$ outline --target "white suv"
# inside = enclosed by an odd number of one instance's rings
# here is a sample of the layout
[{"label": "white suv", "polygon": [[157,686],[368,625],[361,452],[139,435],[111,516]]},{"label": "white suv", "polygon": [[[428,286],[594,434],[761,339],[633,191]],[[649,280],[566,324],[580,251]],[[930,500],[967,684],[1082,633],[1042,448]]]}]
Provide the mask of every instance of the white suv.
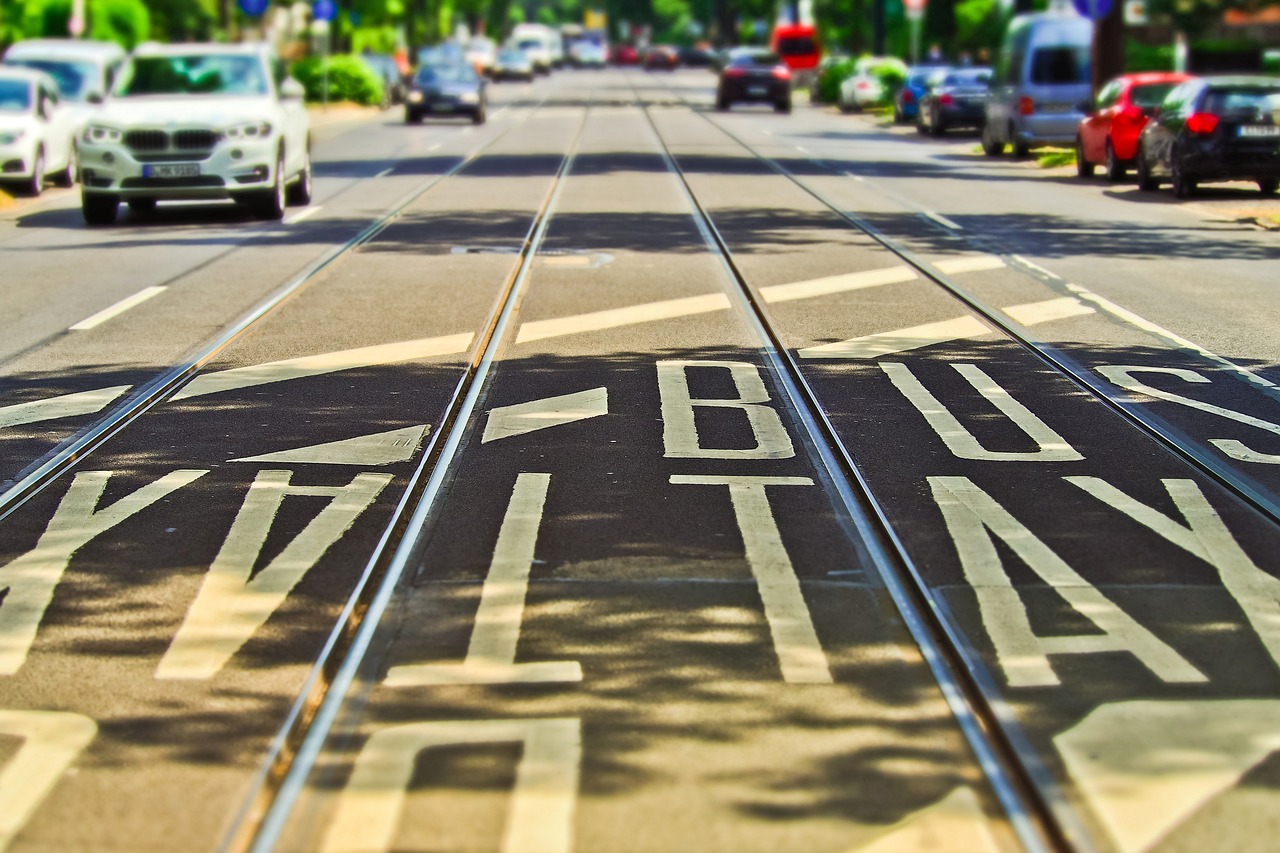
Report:
[{"label": "white suv", "polygon": [[160,200],[230,199],[250,205],[261,218],[281,219],[286,203],[306,205],[312,196],[309,121],[300,84],[285,75],[283,67],[263,45],[140,45],[122,72],[108,101],[83,130],[79,148],[84,219],[91,224],[111,224],[122,200],[139,213],[152,211]]}]

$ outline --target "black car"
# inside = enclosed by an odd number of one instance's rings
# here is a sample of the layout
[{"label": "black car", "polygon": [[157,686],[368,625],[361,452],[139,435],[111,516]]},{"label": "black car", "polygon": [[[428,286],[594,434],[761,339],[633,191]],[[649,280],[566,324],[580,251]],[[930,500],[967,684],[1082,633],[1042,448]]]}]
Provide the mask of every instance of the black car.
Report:
[{"label": "black car", "polygon": [[1201,182],[1236,180],[1255,181],[1263,194],[1275,193],[1280,184],[1280,77],[1260,76],[1198,77],[1173,88],[1140,135],[1135,166],[1140,189],[1155,190],[1163,180],[1170,181],[1177,197],[1189,197]]},{"label": "black car", "polygon": [[425,115],[456,116],[469,116],[475,124],[483,124],[486,119],[486,83],[469,64],[424,65],[414,75],[410,83],[405,102],[405,119],[408,124],[419,124]]},{"label": "black car", "polygon": [[938,72],[927,81],[924,92],[919,101],[916,117],[918,132],[939,136],[954,128],[981,128],[985,121],[985,108],[992,72],[990,68],[980,67],[946,69]]},{"label": "black car", "polygon": [[791,112],[791,71],[774,52],[757,50],[736,53],[720,72],[717,90],[716,110],[727,111],[734,102],[770,102],[777,112]]}]

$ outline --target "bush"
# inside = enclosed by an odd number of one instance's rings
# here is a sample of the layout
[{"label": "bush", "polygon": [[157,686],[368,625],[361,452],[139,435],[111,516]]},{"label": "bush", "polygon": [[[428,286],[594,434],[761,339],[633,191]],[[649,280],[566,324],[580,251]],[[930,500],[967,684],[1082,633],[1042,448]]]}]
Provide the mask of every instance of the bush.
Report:
[{"label": "bush", "polygon": [[328,74],[328,98],[330,102],[349,101],[364,105],[379,105],[383,99],[383,83],[378,74],[355,55],[340,55],[325,58],[311,57],[301,60],[293,65],[291,73],[304,87],[307,100],[314,102],[325,100],[324,84],[326,65]]},{"label": "bush", "polygon": [[[130,50],[150,36],[150,14],[142,0],[89,0],[86,5],[87,27],[86,36],[92,39],[115,41]],[[26,37],[64,37],[69,35],[69,21],[71,16],[72,0],[29,0],[23,8],[22,29]]]},{"label": "bush", "polygon": [[883,104],[892,103],[895,95],[906,84],[906,68],[900,63],[884,63],[876,67],[873,73],[882,85],[882,95],[881,100]]},{"label": "bush", "polygon": [[837,103],[839,96],[840,87],[844,80],[851,76],[855,70],[855,61],[851,58],[847,58],[828,66],[820,72],[818,80],[818,92],[819,100],[824,103]]}]

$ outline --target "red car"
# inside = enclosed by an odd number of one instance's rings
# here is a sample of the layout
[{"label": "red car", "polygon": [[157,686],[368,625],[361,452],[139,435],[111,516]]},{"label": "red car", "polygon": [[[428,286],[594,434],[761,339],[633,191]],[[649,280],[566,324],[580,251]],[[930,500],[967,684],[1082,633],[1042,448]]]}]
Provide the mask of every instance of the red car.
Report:
[{"label": "red car", "polygon": [[635,46],[624,44],[614,46],[614,48],[611,52],[611,61],[616,65],[636,65],[639,61],[639,52]]},{"label": "red car", "polygon": [[1137,152],[1138,138],[1153,112],[1163,101],[1167,93],[1177,85],[1188,79],[1189,75],[1165,72],[1121,75],[1103,87],[1090,114],[1080,122],[1076,143],[1077,172],[1080,177],[1091,177],[1096,166],[1102,166],[1109,180],[1118,182],[1133,165]]}]

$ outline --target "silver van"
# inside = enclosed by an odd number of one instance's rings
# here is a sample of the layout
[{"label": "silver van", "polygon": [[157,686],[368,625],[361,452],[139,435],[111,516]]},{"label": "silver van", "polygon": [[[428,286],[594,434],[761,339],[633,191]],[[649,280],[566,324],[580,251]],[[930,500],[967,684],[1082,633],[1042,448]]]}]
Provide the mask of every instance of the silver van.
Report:
[{"label": "silver van", "polygon": [[988,156],[997,156],[1010,144],[1015,156],[1023,156],[1033,147],[1048,145],[1073,146],[1082,114],[1079,106],[1092,95],[1090,62],[1094,23],[1070,10],[1016,16],[1010,23],[995,67],[985,111],[982,146]]},{"label": "silver van", "polygon": [[55,80],[64,99],[73,109],[82,124],[106,97],[126,59],[128,53],[115,42],[74,39],[31,39],[17,42],[8,48],[2,60],[5,65],[32,68],[46,73]]}]

